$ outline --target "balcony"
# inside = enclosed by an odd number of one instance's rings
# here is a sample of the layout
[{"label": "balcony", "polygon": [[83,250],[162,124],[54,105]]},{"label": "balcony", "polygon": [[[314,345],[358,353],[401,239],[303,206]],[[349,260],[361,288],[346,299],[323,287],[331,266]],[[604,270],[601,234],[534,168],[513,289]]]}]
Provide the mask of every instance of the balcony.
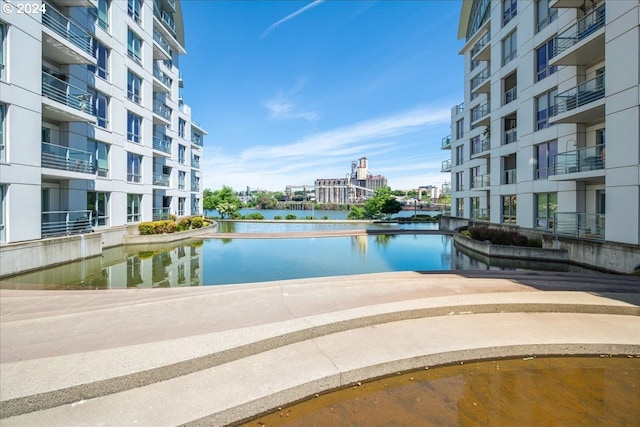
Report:
[{"label": "balcony", "polygon": [[65,16],[48,3],[45,2],[47,12],[42,14],[42,24],[43,50],[49,58],[60,64],[96,64],[97,62],[93,55],[94,39],[90,34],[77,24],[71,21]]},{"label": "balcony", "polygon": [[192,133],[191,138],[191,142],[196,145],[200,147],[203,147],[203,137],[200,135],[196,133]]},{"label": "balcony", "polygon": [[515,169],[505,169],[503,173],[503,180],[502,184],[505,185],[510,184],[514,184],[516,183],[517,175],[517,170]]},{"label": "balcony", "polygon": [[154,118],[161,118],[160,123],[167,122],[162,124],[169,124],[170,126],[171,120],[171,114],[172,110],[170,108],[163,104],[163,102],[156,99],[154,99],[153,104],[154,122],[159,122]]},{"label": "balcony", "polygon": [[93,159],[93,154],[89,152],[49,143],[43,142],[41,145],[41,167],[85,174],[95,174],[96,168]]},{"label": "balcony", "polygon": [[486,175],[482,175],[474,176],[471,183],[471,187],[472,189],[476,189],[488,187],[490,186],[490,175],[488,174],[484,174]]},{"label": "balcony", "polygon": [[64,122],[88,122],[95,123],[96,119],[94,112],[92,95],[86,91],[69,84],[61,78],[47,72],[43,70],[42,75],[42,89],[43,117],[57,121]]},{"label": "balcony", "polygon": [[158,186],[163,186],[168,187],[169,185],[170,179],[170,175],[168,174],[161,173],[157,172],[153,172],[153,185]]},{"label": "balcony", "polygon": [[482,105],[475,108],[471,110],[471,121],[473,126],[481,126],[483,125],[488,126],[490,123],[490,117],[489,115],[490,111],[490,107],[488,103]]},{"label": "balcony", "polygon": [[517,128],[511,128],[513,129],[506,130],[504,133],[504,141],[503,145],[509,144],[517,141]]},{"label": "balcony", "polygon": [[471,83],[471,91],[478,93],[489,93],[490,89],[490,70],[488,66],[482,70],[479,74],[472,78]]},{"label": "balcony", "polygon": [[[78,7],[97,8],[98,4],[97,0],[51,0],[50,3],[54,4],[58,7]],[[49,11],[48,7],[46,13],[48,13]]]},{"label": "balcony", "polygon": [[153,140],[153,149],[169,155],[171,154],[171,138],[167,137],[164,135],[158,136],[154,135]]},{"label": "balcony", "polygon": [[191,123],[192,127],[199,131],[200,134],[207,134],[207,133],[202,125],[197,121],[192,119]]},{"label": "balcony", "polygon": [[477,209],[473,210],[472,214],[472,218],[474,221],[478,221],[489,222],[490,220],[490,209],[486,209],[484,208],[482,209]]},{"label": "balcony", "polygon": [[452,110],[451,115],[454,116],[455,116],[463,112],[464,112],[465,107],[464,106],[464,102],[461,103],[453,107]]},{"label": "balcony", "polygon": [[193,168],[200,169],[200,159],[196,157],[193,157],[191,160],[191,167]]},{"label": "balcony", "polygon": [[154,207],[152,210],[152,221],[168,220],[169,218],[170,212],[170,208],[168,207]]},{"label": "balcony", "polygon": [[589,123],[604,118],[605,110],[604,100],[605,94],[605,73],[602,74],[575,87],[555,96],[555,101],[550,122],[555,123]]},{"label": "balcony", "polygon": [[451,159],[448,159],[442,162],[441,172],[450,172],[451,170],[452,164]]},{"label": "balcony", "polygon": [[556,235],[598,240],[604,240],[605,236],[605,214],[593,214],[569,212],[556,212],[555,217],[554,232]]},{"label": "balcony", "polygon": [[451,147],[451,135],[447,135],[449,136],[444,137],[441,142],[441,149],[450,149]]},{"label": "balcony", "polygon": [[184,85],[182,73],[180,71],[178,79],[179,86],[181,89]]},{"label": "balcony", "polygon": [[517,86],[515,86],[510,89],[504,92],[504,105],[508,104],[517,99]]},{"label": "balcony", "polygon": [[596,171],[602,171],[599,173],[590,173],[586,174],[581,178],[589,179],[595,176],[604,176],[605,160],[605,145],[601,144],[563,153],[554,154],[554,176],[549,178],[553,180],[577,180],[576,176],[567,176],[565,175]]},{"label": "balcony", "polygon": [[92,212],[89,210],[80,210],[76,211],[46,211],[41,213],[41,233],[42,237],[88,233],[93,231],[93,223]]},{"label": "balcony", "polygon": [[474,46],[471,50],[471,58],[474,60],[485,61],[489,61],[491,52],[490,51],[490,34],[488,30]]},{"label": "balcony", "polygon": [[153,83],[154,83],[153,88],[154,92],[171,92],[172,80],[167,74],[160,70],[158,66],[154,64],[153,69],[153,78],[154,76]]},{"label": "balcony", "polygon": [[554,51],[554,56],[550,61],[550,65],[587,65],[596,62],[599,58],[603,58],[605,54],[605,5],[604,3],[580,19],[573,25],[561,33],[555,38]]},{"label": "balcony", "polygon": [[[490,145],[490,139],[486,139],[473,142],[471,146],[471,157],[475,156],[482,157],[488,154],[491,148]],[[479,155],[484,155],[482,156]]]},{"label": "balcony", "polygon": [[448,182],[446,182],[442,184],[442,186],[441,190],[442,194],[450,194],[451,192],[451,184]]},{"label": "balcony", "polygon": [[154,29],[153,32],[153,41],[154,39],[153,48],[153,53],[154,51],[153,58],[156,59],[167,60],[171,60],[171,51],[169,43],[166,40],[158,31]]},{"label": "balcony", "polygon": [[558,8],[578,8],[582,7],[585,3],[584,0],[550,0],[549,3],[549,7]]},{"label": "balcony", "polygon": [[191,187],[191,191],[195,192],[199,192],[200,190],[200,186],[199,182],[192,182]]},{"label": "balcony", "polygon": [[176,7],[175,0],[164,0],[164,4],[165,4],[174,12],[176,12]]}]

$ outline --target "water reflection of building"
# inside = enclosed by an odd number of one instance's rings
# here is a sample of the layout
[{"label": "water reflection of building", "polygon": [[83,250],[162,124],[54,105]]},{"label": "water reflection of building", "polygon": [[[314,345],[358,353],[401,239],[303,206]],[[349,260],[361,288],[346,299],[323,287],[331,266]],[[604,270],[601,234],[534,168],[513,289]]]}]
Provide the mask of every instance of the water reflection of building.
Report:
[{"label": "water reflection of building", "polygon": [[357,248],[359,252],[364,254],[367,253],[368,247],[368,236],[364,235],[360,235],[356,236],[352,236],[352,240],[351,240],[353,248]]},{"label": "water reflection of building", "polygon": [[181,246],[169,250],[140,252],[127,258],[127,264],[126,286],[143,288],[158,287],[202,286],[201,262],[202,254],[202,245],[195,244],[190,246]]}]

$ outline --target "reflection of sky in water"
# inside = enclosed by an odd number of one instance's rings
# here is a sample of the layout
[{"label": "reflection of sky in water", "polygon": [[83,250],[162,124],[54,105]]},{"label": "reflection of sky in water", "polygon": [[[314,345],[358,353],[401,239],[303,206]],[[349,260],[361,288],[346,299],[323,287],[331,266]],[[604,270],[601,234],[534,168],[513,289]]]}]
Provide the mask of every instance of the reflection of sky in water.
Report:
[{"label": "reflection of sky in water", "polygon": [[415,223],[409,224],[387,223],[327,223],[319,222],[315,223],[293,222],[257,222],[218,222],[218,232],[225,233],[264,233],[287,232],[303,232],[335,230],[411,230],[415,229],[424,230],[438,230],[438,223]]}]

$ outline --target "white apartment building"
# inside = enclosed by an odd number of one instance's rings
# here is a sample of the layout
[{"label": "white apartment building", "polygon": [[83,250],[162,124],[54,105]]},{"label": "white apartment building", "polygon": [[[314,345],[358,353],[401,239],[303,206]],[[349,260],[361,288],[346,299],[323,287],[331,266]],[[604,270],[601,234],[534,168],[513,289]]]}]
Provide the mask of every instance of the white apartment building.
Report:
[{"label": "white apartment building", "polygon": [[169,213],[181,216],[202,213],[201,164],[205,130],[191,118],[190,108],[182,101],[182,77],[179,70],[179,57],[186,54],[180,0],[54,0],[38,1],[0,0],[0,202],[0,242],[18,242],[119,226],[168,217]]},{"label": "white apartment building", "polygon": [[465,59],[464,103],[452,108],[451,136],[443,139],[441,148],[451,150],[451,157],[443,162],[442,171],[452,173],[452,216],[551,232],[559,236],[634,245],[640,245],[640,53],[640,2],[636,0],[465,0],[462,5],[458,36],[467,40],[461,52]]}]

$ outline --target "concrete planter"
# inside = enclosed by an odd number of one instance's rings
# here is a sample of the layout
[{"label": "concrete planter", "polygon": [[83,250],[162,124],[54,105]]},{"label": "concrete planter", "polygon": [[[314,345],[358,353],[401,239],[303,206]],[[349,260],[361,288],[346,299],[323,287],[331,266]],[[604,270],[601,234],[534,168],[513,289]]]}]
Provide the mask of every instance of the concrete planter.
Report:
[{"label": "concrete planter", "polygon": [[138,233],[134,233],[124,236],[123,243],[127,245],[134,245],[162,243],[170,243],[210,234],[215,234],[217,231],[217,223],[214,222],[205,227],[197,229],[193,229],[179,232],[164,234],[141,235]]},{"label": "concrete planter", "polygon": [[546,261],[565,262],[569,260],[569,256],[568,251],[561,249],[551,249],[515,246],[510,246],[494,245],[488,242],[480,242],[458,233],[453,235],[455,244],[488,257],[507,258],[526,260]]}]

